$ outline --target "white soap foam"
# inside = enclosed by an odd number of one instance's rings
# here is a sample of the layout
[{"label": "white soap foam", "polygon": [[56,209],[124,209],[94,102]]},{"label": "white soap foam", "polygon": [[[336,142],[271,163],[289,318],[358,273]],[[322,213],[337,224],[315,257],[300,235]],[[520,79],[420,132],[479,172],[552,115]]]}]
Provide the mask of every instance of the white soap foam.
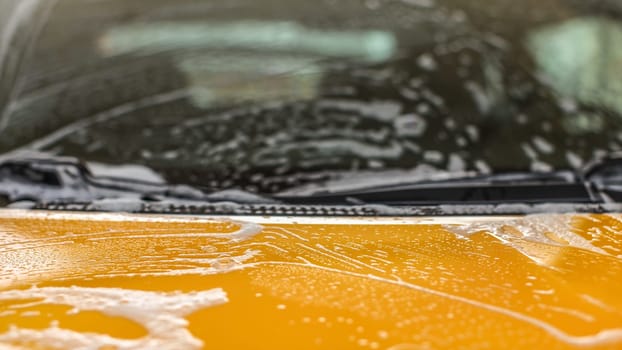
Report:
[{"label": "white soap foam", "polygon": [[[511,241],[518,239],[527,241],[552,245],[560,245],[560,239],[567,242],[569,246],[586,250],[596,253],[608,255],[608,253],[592,244],[587,240],[573,232],[571,223],[572,219],[577,214],[559,214],[557,215],[529,215],[524,217],[505,220],[484,221],[461,225],[445,225],[447,229],[461,237],[468,237],[473,234],[483,231],[497,238],[503,242],[512,245]],[[513,235],[505,229],[507,227],[513,228],[523,236],[517,237]],[[551,234],[559,238],[557,241]]]},{"label": "white soap foam", "polygon": [[71,313],[83,311],[96,311],[112,317],[122,317],[135,322],[144,327],[148,334],[139,339],[118,339],[105,334],[83,333],[67,329],[62,329],[55,325],[43,330],[37,330],[13,327],[5,333],[0,335],[0,342],[17,345],[24,344],[69,349],[96,349],[106,346],[127,350],[138,349],[200,349],[203,345],[202,341],[193,336],[187,328],[188,322],[184,317],[199,310],[228,302],[226,294],[222,289],[217,289],[188,293],[167,293],[109,288],[57,287],[40,288],[34,287],[27,290],[12,290],[0,292],[1,301],[39,299],[38,305],[66,305],[74,308]]}]

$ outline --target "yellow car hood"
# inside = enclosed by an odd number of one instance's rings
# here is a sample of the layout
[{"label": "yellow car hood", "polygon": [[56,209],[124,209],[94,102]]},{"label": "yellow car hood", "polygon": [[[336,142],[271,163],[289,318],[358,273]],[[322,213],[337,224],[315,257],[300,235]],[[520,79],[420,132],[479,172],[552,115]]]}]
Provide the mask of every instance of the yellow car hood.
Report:
[{"label": "yellow car hood", "polygon": [[449,348],[622,348],[622,215],[541,215],[521,217],[346,218],[256,217],[206,217],[41,212],[0,210],[0,348],[55,349],[386,349],[395,350]]}]

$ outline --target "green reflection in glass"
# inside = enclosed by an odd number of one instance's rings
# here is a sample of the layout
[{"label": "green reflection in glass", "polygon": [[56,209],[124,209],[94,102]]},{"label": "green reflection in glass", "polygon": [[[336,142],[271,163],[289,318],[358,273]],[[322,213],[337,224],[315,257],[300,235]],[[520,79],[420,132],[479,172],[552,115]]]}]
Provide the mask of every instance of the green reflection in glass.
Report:
[{"label": "green reflection in glass", "polygon": [[622,24],[614,21],[602,18],[580,18],[567,21],[560,24],[543,28],[532,32],[528,39],[528,46],[537,63],[539,68],[549,80],[550,84],[563,96],[570,97],[582,102],[607,108],[622,113]]},{"label": "green reflection in glass", "polygon": [[191,88],[191,100],[198,107],[205,108],[213,106],[222,102],[241,101],[261,101],[291,99],[308,99],[314,97],[323,71],[314,58],[296,56],[284,54],[239,53],[214,53],[179,57],[176,62],[177,67],[186,75]]},{"label": "green reflection in glass", "polygon": [[281,51],[312,54],[333,57],[355,58],[373,62],[383,61],[392,57],[397,49],[397,42],[393,34],[385,31],[371,30],[354,31],[324,30],[312,29],[293,22],[274,22],[240,21],[224,23],[181,23],[167,22],[139,24],[117,27],[107,31],[100,41],[100,48],[107,54],[131,53],[137,50],[163,50],[183,48],[212,49],[247,49],[261,51]]}]

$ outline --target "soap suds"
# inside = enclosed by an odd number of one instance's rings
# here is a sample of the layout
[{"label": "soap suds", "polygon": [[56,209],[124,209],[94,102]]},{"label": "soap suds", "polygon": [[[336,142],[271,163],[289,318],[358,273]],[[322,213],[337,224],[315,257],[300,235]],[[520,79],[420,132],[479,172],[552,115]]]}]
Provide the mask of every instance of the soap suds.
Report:
[{"label": "soap suds", "polygon": [[187,328],[189,322],[184,318],[194,312],[205,308],[226,303],[228,300],[225,292],[221,289],[187,293],[166,293],[110,288],[59,287],[41,288],[34,287],[27,290],[12,290],[0,292],[0,301],[39,299],[38,305],[66,305],[74,308],[68,312],[95,311],[113,317],[123,317],[139,324],[145,328],[149,335],[136,339],[118,339],[105,334],[82,333],[53,325],[43,330],[36,330],[12,327],[6,333],[0,334],[0,342],[16,345],[24,344],[56,348],[77,349],[95,349],[107,346],[122,350],[149,349],[171,350],[176,349],[200,349],[203,345],[202,341],[193,336]]},{"label": "soap suds", "polygon": [[563,215],[530,215],[520,218],[515,219],[478,222],[470,224],[460,225],[445,225],[446,229],[460,237],[468,237],[476,233],[485,232],[514,248],[529,258],[537,263],[546,265],[541,256],[537,256],[532,249],[527,249],[522,242],[531,242],[554,246],[568,246],[593,252],[598,254],[609,255],[607,252],[600,248],[595,246],[589,241],[573,232],[571,221],[577,215],[571,214]]}]

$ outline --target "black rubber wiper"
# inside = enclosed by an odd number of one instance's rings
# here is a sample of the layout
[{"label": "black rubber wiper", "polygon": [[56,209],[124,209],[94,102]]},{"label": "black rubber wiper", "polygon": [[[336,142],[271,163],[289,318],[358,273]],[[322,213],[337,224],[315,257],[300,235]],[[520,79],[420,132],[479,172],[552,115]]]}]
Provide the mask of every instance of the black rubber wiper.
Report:
[{"label": "black rubber wiper", "polygon": [[591,204],[622,203],[622,155],[611,155],[596,161],[579,170],[568,170],[546,173],[536,173],[532,172],[485,175],[438,181],[420,181],[395,185],[364,187],[356,190],[340,191],[326,190],[303,196],[278,196],[278,200],[285,203],[310,205],[321,204],[341,205],[354,204],[375,204],[395,206],[441,205],[446,204],[454,205],[467,204],[473,205],[486,204],[511,204],[515,203],[530,204],[562,203]]},{"label": "black rubber wiper", "polygon": [[429,181],[387,186],[380,186],[340,192],[318,192],[309,196],[285,196],[277,197],[281,201],[292,204],[377,204],[402,206],[438,204],[484,204],[507,203],[601,203],[603,199],[592,190],[589,182],[584,182],[576,173],[567,171],[544,174],[525,174],[521,173],[484,176],[443,181]]}]

